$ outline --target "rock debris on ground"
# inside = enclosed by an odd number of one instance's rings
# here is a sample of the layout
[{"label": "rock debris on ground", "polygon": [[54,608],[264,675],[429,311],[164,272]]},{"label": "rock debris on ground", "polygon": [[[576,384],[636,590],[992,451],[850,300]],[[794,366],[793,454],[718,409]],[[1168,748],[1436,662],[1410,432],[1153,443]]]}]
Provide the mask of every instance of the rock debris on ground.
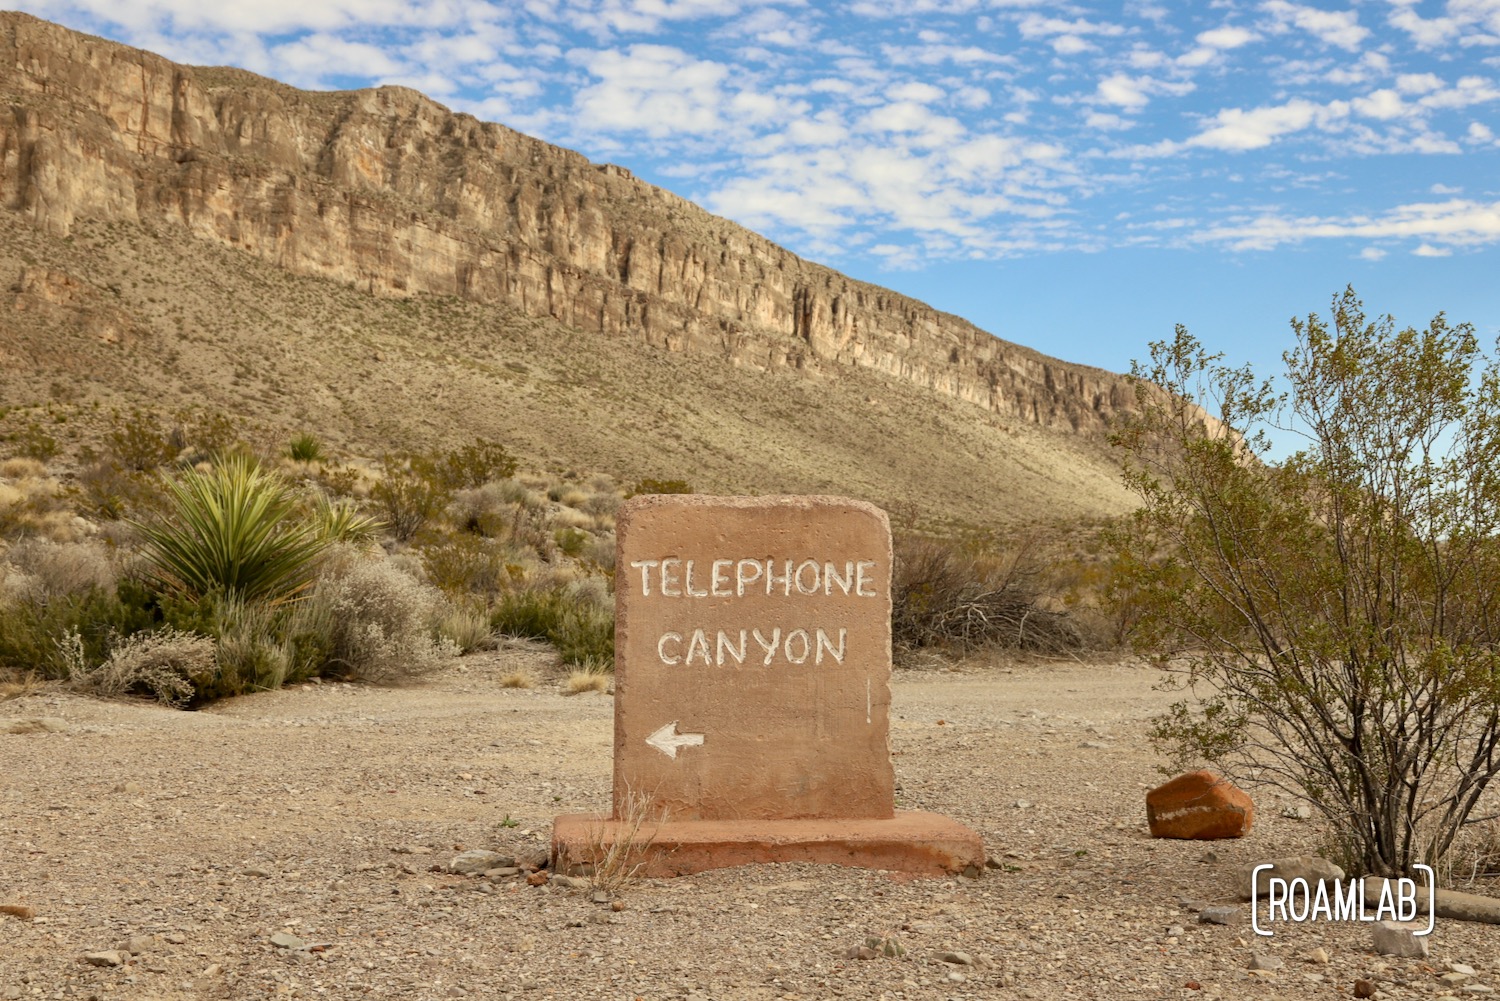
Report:
[{"label": "rock debris on ground", "polygon": [[1011,669],[896,674],[891,734],[900,808],[942,811],[982,833],[991,861],[980,878],[906,879],[878,872],[791,863],[723,870],[672,880],[642,880],[602,895],[585,879],[549,877],[544,865],[555,814],[608,809],[613,728],[611,697],[501,688],[497,680],[518,668],[547,675],[549,653],[524,647],[473,656],[415,687],[386,689],[330,683],[244,697],[195,714],[44,690],[0,705],[0,1001],[16,999],[646,999],[795,999],[1162,998],[1481,998],[1500,986],[1500,927],[1439,919],[1427,957],[1378,956],[1366,925],[1279,925],[1273,938],[1255,936],[1235,882],[1248,864],[1326,851],[1327,829],[1271,790],[1249,787],[1258,815],[1250,836],[1212,844],[1149,838],[1143,794],[1163,781],[1146,738],[1150,718],[1169,702],[1152,671],[1135,666],[1030,664]]}]

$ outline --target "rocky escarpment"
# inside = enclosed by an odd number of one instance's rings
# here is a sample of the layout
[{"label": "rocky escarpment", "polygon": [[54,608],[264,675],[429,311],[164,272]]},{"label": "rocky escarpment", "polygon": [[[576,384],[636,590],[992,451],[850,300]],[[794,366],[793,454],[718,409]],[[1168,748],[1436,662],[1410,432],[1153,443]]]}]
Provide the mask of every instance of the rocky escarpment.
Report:
[{"label": "rocky escarpment", "polygon": [[394,87],[348,92],[303,92],[238,70],[194,68],[14,12],[0,12],[0,204],[61,237],[81,218],[181,227],[196,237],[233,246],[300,273],[320,275],[388,296],[427,292],[511,305],[579,328],[757,368],[795,368],[816,379],[859,365],[1041,426],[1094,433],[1134,397],[1125,379],[1101,370],[1065,363],[995,338],[959,318],[813,263],[612,166],[446,109],[412,90]]}]

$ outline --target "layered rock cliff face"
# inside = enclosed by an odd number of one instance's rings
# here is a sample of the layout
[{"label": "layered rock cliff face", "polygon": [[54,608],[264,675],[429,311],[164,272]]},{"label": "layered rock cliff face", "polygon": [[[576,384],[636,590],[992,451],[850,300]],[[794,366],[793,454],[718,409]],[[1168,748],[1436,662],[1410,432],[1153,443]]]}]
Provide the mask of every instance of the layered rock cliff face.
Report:
[{"label": "layered rock cliff face", "polygon": [[0,205],[63,237],[82,218],[181,227],[196,237],[227,244],[301,273],[323,276],[388,296],[426,292],[511,304],[575,327],[763,369],[791,367],[818,378],[858,365],[1042,426],[1094,434],[1134,398],[1126,379],[1101,370],[1065,363],[995,338],[959,318],[813,263],[612,166],[446,109],[412,90],[394,87],[335,93],[303,92],[238,70],[194,68],[13,12],[0,12]]}]

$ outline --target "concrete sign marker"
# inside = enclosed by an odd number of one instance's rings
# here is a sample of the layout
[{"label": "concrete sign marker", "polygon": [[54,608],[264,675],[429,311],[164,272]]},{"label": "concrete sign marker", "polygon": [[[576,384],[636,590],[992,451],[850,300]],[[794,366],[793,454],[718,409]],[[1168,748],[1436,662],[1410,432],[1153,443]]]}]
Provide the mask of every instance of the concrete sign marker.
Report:
[{"label": "concrete sign marker", "polygon": [[889,747],[891,651],[890,638],[892,548],[887,516],[869,503],[834,497],[723,497],[652,495],[629,499],[617,515],[615,714],[613,815],[557,817],[554,827],[554,857],[560,862],[609,838],[630,814],[638,825],[641,809],[661,821],[644,874],[671,875],[751,862],[815,861],[928,874],[981,870],[985,855],[977,833],[943,816],[894,810],[894,776]]},{"label": "concrete sign marker", "polygon": [[678,722],[674,720],[658,729],[646,738],[646,743],[659,750],[670,758],[676,759],[679,748],[687,746],[701,746],[704,742],[704,735],[700,733],[676,733]]}]

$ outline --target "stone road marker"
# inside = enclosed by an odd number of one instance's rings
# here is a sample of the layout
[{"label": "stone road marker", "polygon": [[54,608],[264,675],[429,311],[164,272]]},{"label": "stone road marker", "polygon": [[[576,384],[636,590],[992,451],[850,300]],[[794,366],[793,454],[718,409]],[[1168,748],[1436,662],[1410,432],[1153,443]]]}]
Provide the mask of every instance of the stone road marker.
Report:
[{"label": "stone road marker", "polygon": [[654,836],[648,872],[663,875],[761,861],[817,861],[936,874],[983,866],[983,848],[976,833],[942,816],[894,811],[894,776],[889,753],[891,546],[886,514],[868,503],[831,497],[729,498],[655,495],[627,501],[617,520],[614,817],[559,816],[554,828],[554,857],[576,860],[590,845],[618,834],[631,814],[650,816],[639,837]]}]

